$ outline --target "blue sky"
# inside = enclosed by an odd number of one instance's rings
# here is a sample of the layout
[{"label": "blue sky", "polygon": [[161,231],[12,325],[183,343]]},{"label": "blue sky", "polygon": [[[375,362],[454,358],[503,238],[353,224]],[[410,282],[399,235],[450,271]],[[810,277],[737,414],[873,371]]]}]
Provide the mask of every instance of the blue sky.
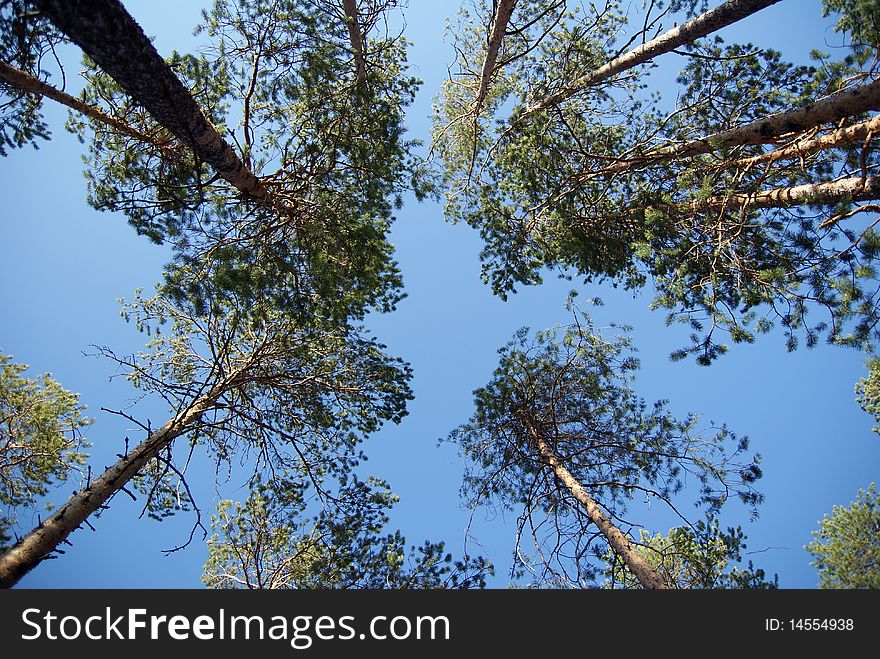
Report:
[{"label": "blue sky", "polygon": [[[364,471],[387,479],[402,499],[392,518],[412,544],[444,538],[455,555],[461,555],[468,518],[457,495],[463,466],[452,446],[437,441],[472,414],[472,391],[487,382],[496,364],[496,352],[519,327],[544,328],[566,320],[565,299],[572,287],[606,302],[592,313],[599,327],[613,322],[630,324],[643,366],[635,387],[647,399],[667,398],[676,414],[698,411],[706,422],[727,423],[736,433],[750,435],[753,449],[763,454],[765,477],[758,484],[767,498],[754,523],[735,504],[721,521],[745,526],[754,563],[779,576],[782,587],[814,587],[818,579],[803,548],[822,515],[854,499],[858,489],[880,479],[880,437],[870,431],[874,422],[854,402],[853,385],[863,375],[865,354],[826,345],[787,354],[780,334],[761,337],[756,344],[737,346],[708,369],[689,362],[671,363],[667,354],[687,341],[683,331],[665,326],[662,313],[648,312],[649,292],[634,295],[602,286],[582,286],[548,276],[544,285],[523,290],[504,303],[479,281],[479,239],[469,227],[444,223],[441,206],[408,200],[392,232],[408,295],[394,314],[369,319],[370,329],[415,369],[414,399],[404,423],[381,430],[364,446],[370,457]],[[129,353],[142,346],[143,338],[119,317],[118,297],[130,297],[137,287],[152,288],[168,256],[164,250],[137,236],[121,216],[96,212],[86,205],[79,143],[62,128],[67,113],[48,103],[45,113],[53,130],[53,141],[0,159],[3,202],[0,218],[0,310],[0,349],[32,367],[31,373],[51,372],[67,388],[80,393],[96,422],[91,430],[94,472],[113,461],[125,435],[140,437],[123,421],[99,410],[126,406],[134,394],[124,381],[112,380],[113,365],[84,354],[93,343]],[[25,587],[198,587],[205,550],[201,543],[166,558],[159,551],[183,542],[193,521],[185,516],[160,523],[138,518],[140,507],[122,495],[94,525],[98,531],[78,530],[64,556],[43,564],[21,582]],[[409,61],[424,84],[407,120],[412,136],[428,141],[430,106],[453,56],[441,28],[460,2],[412,0],[406,15],[406,35],[414,44]],[[802,62],[810,50],[838,42],[815,0],[785,0],[722,33],[727,41],[748,41],[780,50],[789,59]],[[164,54],[187,49],[201,2],[126,0],[125,4]],[[496,588],[507,584],[515,518],[489,518],[478,512],[473,521],[469,551],[488,556],[497,566]],[[202,510],[209,515],[219,497],[238,495],[214,484],[211,464],[197,462],[194,477]],[[163,418],[161,406],[137,408],[155,423]],[[79,54],[68,50],[68,77],[76,73]],[[70,484],[53,496],[58,503],[70,493]],[[654,531],[667,530],[658,518]],[[666,65],[681,64],[673,55]]]}]

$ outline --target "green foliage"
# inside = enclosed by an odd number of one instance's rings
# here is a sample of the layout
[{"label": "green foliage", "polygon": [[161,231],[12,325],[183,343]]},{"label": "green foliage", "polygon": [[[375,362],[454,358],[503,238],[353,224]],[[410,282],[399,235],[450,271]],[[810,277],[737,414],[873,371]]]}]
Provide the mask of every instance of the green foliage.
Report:
[{"label": "green foliage", "polygon": [[[462,491],[471,506],[487,505],[509,510],[521,509],[518,540],[532,536],[541,565],[536,571],[539,580],[581,586],[591,583],[607,547],[570,491],[560,484],[537,448],[537,438],[543,438],[561,463],[612,519],[623,519],[636,500],[656,501],[677,509],[673,501],[683,494],[686,481],[700,484],[692,500],[714,513],[732,496],[754,508],[761,500],[753,485],[761,475],[758,456],[747,459],[748,442],[722,426],[700,435],[696,415],[676,420],[662,400],[650,405],[635,394],[631,384],[638,364],[627,336],[607,338],[597,333],[587,315],[575,311],[572,325],[531,335],[523,329],[499,352],[500,362],[489,384],[475,391],[475,413],[468,422],[451,433],[448,440],[457,444],[467,463]],[[523,558],[518,544],[515,560],[525,569],[534,569]]]},{"label": "green foliage", "polygon": [[[84,76],[87,83],[81,95],[82,100],[92,106],[101,108],[108,115],[125,118],[125,123],[153,140],[149,144],[119,132],[114,128],[72,112],[66,126],[83,141],[88,141],[87,166],[88,203],[96,209],[123,212],[137,231],[154,242],[185,240],[199,222],[210,218],[201,207],[206,206],[214,213],[223,213],[224,200],[217,189],[214,172],[206,165],[197,161],[190,149],[179,143],[88,58],[84,57]],[[174,52],[167,60],[171,69],[190,91],[199,106],[211,122],[221,127],[224,113],[228,112],[229,76],[223,62],[211,62],[204,58]],[[149,195],[149,204],[138,196]]]},{"label": "green foliage", "polygon": [[872,0],[823,0],[824,16],[838,13],[838,20],[835,30],[848,36],[851,40],[850,44],[857,59],[863,64],[880,48],[880,6]]},{"label": "green foliage", "polygon": [[880,496],[872,482],[867,491],[860,489],[856,500],[847,507],[835,505],[831,515],[826,514],[819,523],[820,529],[813,532],[814,540],[804,548],[816,559],[811,564],[819,570],[820,582],[818,587],[826,589],[880,589]]},{"label": "green foliage", "polygon": [[[623,117],[604,110],[599,103],[608,96],[603,91],[581,95],[572,102],[576,110],[564,118],[553,112],[532,114],[527,122],[521,116],[533,101],[566,88],[576,77],[607,60],[623,20],[616,2],[600,9],[559,10],[557,2],[517,3],[516,24],[529,26],[506,38],[501,59],[506,63],[495,75],[481,116],[473,117],[474,93],[485,51],[484,18],[463,11],[455,30],[459,75],[445,83],[434,114],[434,153],[442,161],[447,192],[446,216],[452,222],[464,221],[479,230],[484,240],[483,277],[503,299],[520,283],[539,284],[542,266],[567,265],[568,254],[560,254],[574,242],[568,233],[589,193],[569,197],[560,193],[570,188],[572,174],[578,171],[583,150],[596,144],[617,148],[623,133],[618,127],[623,122],[639,123],[639,107],[634,107]],[[627,262],[621,256],[618,242],[629,243],[628,228],[584,227],[583,250],[583,261],[595,260],[590,272],[617,271]],[[593,233],[602,231],[607,239],[592,241]],[[513,104],[514,108],[508,120],[503,114]],[[634,90],[628,83],[621,84],[626,91]]]},{"label": "green foliage", "polygon": [[485,587],[485,576],[492,573],[492,567],[480,558],[455,561],[444,550],[444,544],[428,542],[407,552],[405,539],[400,532],[386,533],[385,528],[389,520],[387,512],[397,501],[384,482],[372,479],[366,481],[344,481],[332,503],[323,506],[318,514],[310,517],[305,488],[278,478],[270,485],[257,486],[244,503],[222,501],[212,519],[213,534],[208,543],[209,554],[202,579],[209,588],[322,589],[408,589]]},{"label": "green foliage", "polygon": [[[739,527],[721,531],[717,518],[711,518],[707,521],[700,520],[692,527],[678,527],[671,529],[667,535],[660,534],[652,535],[642,529],[638,551],[658,575],[670,588],[687,589],[765,589],[778,587],[777,578],[767,581],[763,570],[754,568],[750,560],[746,567],[736,565],[742,561],[742,552],[746,549],[745,536]],[[607,553],[606,588],[640,588],[638,581],[623,562],[614,553]]]},{"label": "green foliage", "polygon": [[[431,192],[432,182],[406,134],[402,118],[420,83],[406,72],[406,44],[403,39],[370,35],[367,74],[362,84],[356,80],[345,22],[338,14],[302,0],[262,3],[219,0],[204,16],[198,31],[208,41],[201,56],[175,54],[169,62],[214,124],[230,132],[240,157],[261,180],[278,204],[271,209],[247,199],[173,142],[164,149],[74,117],[69,125],[90,144],[87,165],[90,203],[97,209],[123,212],[139,233],[172,246],[176,256],[167,273],[169,293],[205,304],[217,289],[240,299],[269,298],[304,317],[360,318],[371,309],[389,312],[402,297],[400,276],[387,235],[395,212],[408,189],[421,197]],[[163,130],[102,74],[91,71],[84,97],[164,144]],[[215,277],[205,289],[206,269]],[[378,13],[367,26],[378,22]]]},{"label": "green foliage", "polygon": [[[652,306],[669,310],[668,322],[683,322],[693,327],[692,346],[675,352],[674,359],[693,354],[705,365],[728,349],[715,336],[719,331],[733,342],[751,342],[778,323],[785,333],[787,349],[794,349],[802,341],[810,348],[824,335],[828,341],[868,349],[876,338],[877,294],[875,234],[827,219],[846,216],[855,206],[842,199],[841,203],[755,210],[722,200],[779,187],[784,188],[810,181],[833,179],[839,167],[858,168],[856,151],[871,161],[876,149],[858,147],[823,152],[799,162],[791,160],[753,167],[730,165],[764,153],[764,146],[737,147],[657,168],[655,184],[661,189],[640,202],[655,206],[650,233],[638,253],[659,292]],[[692,60],[677,80],[683,87],[675,117],[662,128],[670,141],[691,139],[797,107],[840,89],[837,77],[821,76],[815,68],[787,64],[778,53],[736,45],[724,48],[717,45],[693,49],[707,56]]]},{"label": "green foliage", "polygon": [[[50,74],[44,66],[44,60],[53,59],[54,49],[63,39],[50,23],[34,9],[28,0],[0,0],[0,60],[21,70],[40,80],[46,80]],[[42,97],[23,93],[0,81],[0,156],[5,156],[10,148],[19,148],[29,143],[37,149],[39,140],[50,138],[50,131],[41,114]]]},{"label": "green foliage", "polygon": [[0,548],[10,540],[9,532],[17,523],[17,510],[32,508],[38,499],[46,494],[51,486],[67,479],[70,473],[84,463],[85,457],[83,451],[89,445],[82,436],[82,430],[91,424],[91,420],[81,416],[85,406],[79,403],[79,396],[66,390],[48,374],[32,379],[22,376],[27,366],[14,363],[9,356],[0,353],[0,503],[5,508],[0,515]]},{"label": "green foliage", "polygon": [[[145,465],[132,484],[145,496],[144,513],[158,521],[180,510],[197,509],[185,480],[193,451],[205,449],[221,468],[242,464],[254,481],[270,481],[280,472],[331,500],[330,488],[347,478],[363,458],[359,444],[388,421],[400,422],[411,397],[411,370],[358,324],[370,311],[390,311],[403,296],[400,276],[387,235],[405,193],[412,191],[420,198],[433,192],[432,177],[414,151],[417,142],[407,139],[402,118],[420,83],[407,72],[405,40],[381,31],[385,10],[395,7],[395,1],[364,4],[361,27],[366,39],[366,75],[357,79],[344,16],[330,5],[299,0],[260,3],[219,0],[204,15],[199,29],[205,44],[198,54],[173,53],[166,61],[199,106],[269,193],[269,201],[246,197],[211,170],[90,61],[85,61],[83,100],[134,129],[130,132],[73,114],[67,125],[87,146],[88,202],[96,209],[123,213],[140,234],[171,247],[173,256],[155,298],[135,297],[122,314],[150,337],[145,351],[122,357],[105,348],[100,352],[116,362],[134,387],[164,400],[173,420],[197,406],[205,411],[174,429],[175,441]],[[441,545],[424,546],[419,560],[426,565],[442,558]],[[141,428],[148,435],[155,430],[147,421]],[[446,574],[447,568],[430,568],[431,573]]]},{"label": "green foliage", "polygon": [[[691,355],[706,365],[728,350],[728,343],[751,342],[777,325],[784,331],[787,349],[821,340],[869,350],[878,337],[877,234],[847,219],[860,208],[846,198],[830,203],[759,209],[741,201],[758,192],[861,174],[876,167],[876,142],[844,144],[812,154],[755,166],[748,161],[773,147],[752,144],[721,149],[706,155],[653,163],[652,150],[721,132],[870,81],[868,60],[821,58],[812,66],[794,66],[777,52],[746,45],[727,45],[719,38],[692,43],[680,50],[690,56],[678,77],[674,104],[646,91],[651,63],[633,69],[611,80],[579,90],[577,77],[606,63],[630,26],[649,21],[648,17],[626,16],[614,2],[607,13],[581,7],[558,16],[532,39],[530,51],[503,67],[477,129],[467,124],[468,72],[461,64],[463,79],[447,82],[435,118],[434,147],[444,166],[448,220],[468,222],[483,237],[483,279],[504,299],[520,285],[539,284],[547,271],[632,288],[650,285],[657,292],[651,307],[667,310],[669,323],[682,322],[692,329],[691,343],[672,353],[674,360]],[[485,41],[484,24],[467,14],[458,29],[459,60],[474,62]],[[831,8],[844,10],[841,26],[849,30],[872,3],[847,2]],[[567,99],[537,111],[540,101],[559,91],[573,92]]]},{"label": "green foliage", "polygon": [[[867,365],[868,374],[856,384],[855,390],[857,395],[856,401],[864,411],[870,414],[880,423],[880,358],[873,357],[867,361]],[[873,431],[880,433],[880,426],[874,426]]]},{"label": "green foliage", "polygon": [[153,460],[139,476],[139,488],[148,495],[147,512],[158,519],[190,505],[183,480],[193,446],[205,445],[219,463],[241,462],[251,468],[255,478],[281,471],[294,472],[323,492],[325,481],[345,476],[361,461],[360,442],[388,421],[398,423],[406,414],[406,404],[412,397],[409,365],[385,354],[385,346],[356,327],[341,327],[317,321],[307,326],[270,303],[236,305],[216,299],[204,314],[189,305],[178,305],[161,294],[151,298],[137,297],[124,308],[123,315],[150,337],[145,351],[131,357],[120,357],[105,349],[104,354],[118,362],[134,387],[165,399],[172,415],[209,396],[211,408],[200,420],[184,429],[190,446],[176,462],[170,453]]}]

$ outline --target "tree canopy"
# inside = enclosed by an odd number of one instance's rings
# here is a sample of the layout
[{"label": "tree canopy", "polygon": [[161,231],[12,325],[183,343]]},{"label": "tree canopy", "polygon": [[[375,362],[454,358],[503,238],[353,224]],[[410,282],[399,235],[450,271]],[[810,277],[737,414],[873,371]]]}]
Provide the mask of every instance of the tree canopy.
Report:
[{"label": "tree canopy", "polygon": [[28,366],[13,362],[10,356],[0,353],[0,503],[4,507],[0,514],[0,547],[4,547],[12,538],[9,534],[17,522],[17,511],[27,511],[56,484],[82,469],[86,458],[85,450],[89,445],[82,433],[93,421],[82,415],[86,407],[80,403],[77,395],[66,390],[47,373],[34,379],[23,376]]},{"label": "tree canopy", "polygon": [[[778,582],[776,577],[771,581],[766,579],[764,571],[754,567],[751,561],[741,568],[743,553],[746,548],[745,535],[740,527],[721,530],[717,518],[699,520],[691,527],[683,526],[672,528],[665,536],[661,533],[653,535],[644,530],[640,530],[639,551],[670,587],[682,589],[762,589],[777,588]],[[609,565],[605,572],[606,580],[603,585],[609,588],[638,588],[639,583],[627,566],[612,552],[607,555]]]},{"label": "tree canopy", "polygon": [[307,493],[299,483],[277,478],[273,483],[257,487],[243,504],[222,500],[212,521],[214,535],[208,540],[209,554],[202,581],[210,588],[289,589],[315,588],[330,589],[415,589],[483,587],[492,567],[482,558],[453,561],[452,556],[444,551],[444,543],[425,542],[422,546],[407,551],[405,539],[400,532],[382,533],[389,520],[388,513],[397,500],[385,483],[375,480],[364,482],[356,480],[343,483],[331,505],[309,519]]},{"label": "tree canopy", "polygon": [[[332,4],[280,0],[263,5],[218,0],[199,26],[209,45],[198,55],[174,53],[164,61],[119,1],[97,0],[85,7],[40,0],[34,3],[4,3],[5,31],[31,35],[27,40],[9,38],[8,52],[36,79],[47,77],[37,66],[39,52],[60,32],[85,50],[86,86],[67,126],[88,143],[89,202],[98,210],[121,211],[141,234],[172,245],[174,257],[154,298],[137,297],[123,312],[151,337],[143,354],[118,357],[110,348],[99,351],[122,367],[134,386],[166,402],[170,419],[157,429],[126,411],[117,412],[141,426],[147,439],[79,493],[1,559],[4,584],[31,568],[132,479],[146,495],[145,512],[159,519],[182,507],[194,506],[198,528],[202,515],[189,495],[185,474],[192,449],[204,445],[220,462],[249,464],[255,478],[293,471],[325,496],[328,480],[346,475],[361,461],[358,444],[386,420],[400,421],[409,397],[409,366],[383,353],[383,346],[356,323],[370,310],[389,311],[401,297],[400,280],[387,233],[403,190],[424,194],[428,188],[401,121],[418,83],[406,73],[404,40],[389,32],[381,34],[383,12],[394,3],[380,3],[353,17]],[[363,42],[353,54],[349,20],[354,19]],[[180,464],[174,463],[173,446],[183,450]],[[25,92],[38,94],[46,88],[32,85]],[[21,120],[37,122],[34,112]]]},{"label": "tree canopy", "polygon": [[[469,507],[494,506],[518,512],[514,572],[531,571],[537,582],[579,587],[592,584],[601,572],[600,560],[610,546],[619,554],[632,548],[616,526],[635,527],[630,510],[638,499],[656,501],[682,516],[680,499],[693,502],[716,514],[731,496],[754,508],[762,500],[753,483],[761,476],[758,455],[748,455],[748,441],[723,426],[698,431],[699,419],[695,414],[680,420],[670,413],[664,400],[650,404],[636,394],[631,383],[639,364],[626,335],[603,336],[584,312],[574,310],[571,325],[530,335],[524,328],[499,353],[499,365],[489,383],[474,392],[475,413],[468,422],[451,432],[449,440],[458,446],[467,463],[462,490]],[[682,492],[690,479],[698,485],[699,492]]]},{"label": "tree canopy", "polygon": [[[370,437],[408,414],[414,371],[369,329],[375,314],[393,312],[406,293],[389,232],[406,195],[421,201],[444,192],[446,219],[471,225],[482,237],[482,278],[501,299],[555,271],[564,278],[651,291],[652,305],[690,328],[690,340],[670,356],[709,365],[729,348],[780,327],[788,350],[825,340],[871,352],[879,335],[877,134],[880,129],[880,12],[870,0],[822,0],[845,47],[833,56],[816,50],[809,63],[789,61],[775,50],[726,41],[722,31],[781,0],[656,0],[639,12],[623,1],[497,0],[467,4],[451,27],[455,60],[434,107],[430,157],[407,133],[406,117],[421,83],[412,73],[397,0],[213,0],[196,27],[197,47],[163,56],[120,0],[0,0],[0,157],[52,137],[42,103],[60,103],[70,111],[66,127],[83,143],[88,206],[123,216],[137,234],[170,249],[154,293],[123,302],[122,316],[147,338],[142,351],[124,355],[109,345],[95,348],[163,418],[156,423],[137,406],[102,407],[136,429],[102,473],[86,464],[84,405],[48,375],[32,381],[10,357],[0,354],[0,586],[13,585],[123,492],[140,501],[141,513],[158,521],[183,510],[192,516],[191,532],[168,554],[190,546],[200,531],[210,550],[202,580],[212,588],[483,588],[494,568],[482,557],[451,558],[443,541],[408,547],[402,531],[387,531],[397,498],[383,479],[365,472]],[[756,517],[762,468],[747,438],[693,413],[681,416],[665,399],[651,404],[634,391],[639,362],[627,327],[600,328],[569,298],[569,323],[536,333],[522,328],[500,351],[496,372],[474,395],[474,415],[448,436],[466,462],[462,492],[468,508],[516,511],[512,579],[543,587],[766,588],[778,585],[744,559],[742,528],[720,529],[729,501]],[[825,587],[872,587],[877,504],[874,486],[826,519],[811,546]],[[236,480],[247,492],[238,503],[224,498],[211,519],[211,534],[190,483],[196,453],[214,468],[216,482]],[[880,362],[873,357],[856,389],[861,407],[880,420]],[[44,519],[33,512],[55,485],[82,470],[79,489]],[[676,57],[682,65],[662,93],[653,91]],[[82,90],[70,94],[66,71],[81,69]],[[65,56],[79,47],[80,65]]]},{"label": "tree canopy", "polygon": [[[706,365],[728,349],[725,341],[750,342],[777,323],[786,331],[788,349],[825,339],[866,348],[877,336],[876,236],[871,223],[859,222],[859,212],[875,210],[880,188],[874,175],[876,154],[867,112],[880,109],[880,84],[876,80],[876,35],[869,27],[877,12],[858,2],[826,2],[826,12],[840,13],[837,28],[851,40],[850,54],[837,61],[817,51],[813,66],[792,65],[777,52],[745,44],[726,45],[720,36],[689,41],[674,52],[686,58],[670,103],[652,88],[653,59],[632,56],[606,76],[602,67],[648,31],[663,14],[646,16],[638,33],[617,1],[574,7],[550,2],[518,4],[505,66],[498,66],[478,115],[472,116],[475,73],[466,63],[481,60],[480,18],[464,12],[457,27],[458,75],[446,82],[435,119],[434,150],[443,167],[447,193],[447,218],[473,225],[483,237],[483,277],[502,298],[521,285],[539,284],[548,269],[590,281],[609,281],[635,290],[649,284],[657,294],[651,306],[668,310],[669,322],[684,322],[693,328],[692,344],[672,353],[676,359],[691,355]],[[769,3],[732,3],[756,11]]]},{"label": "tree canopy", "polygon": [[857,498],[848,506],[835,505],[831,514],[826,514],[819,523],[819,529],[813,532],[814,540],[804,548],[816,559],[812,564],[818,569],[820,578],[819,587],[831,589],[880,589],[880,496],[873,482],[867,490],[859,490]]}]

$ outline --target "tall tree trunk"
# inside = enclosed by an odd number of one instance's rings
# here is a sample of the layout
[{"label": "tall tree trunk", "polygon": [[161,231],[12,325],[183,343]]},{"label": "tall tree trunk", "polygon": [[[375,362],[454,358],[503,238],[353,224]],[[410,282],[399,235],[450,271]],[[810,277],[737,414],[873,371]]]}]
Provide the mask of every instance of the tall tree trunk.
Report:
[{"label": "tall tree trunk", "polygon": [[140,444],[104,472],[101,476],[73,495],[60,509],[21,539],[10,549],[0,556],[0,587],[7,588],[13,586],[26,574],[42,561],[93,513],[104,505],[107,500],[123,488],[150,460],[154,458],[176,438],[196,425],[204,413],[213,407],[222,394],[232,386],[232,377],[227,377],[187,408],[153,432]]},{"label": "tall tree trunk", "polygon": [[[811,204],[832,204],[847,201],[862,201],[880,199],[880,177],[853,177],[845,179],[769,189],[751,193],[744,193],[712,197],[703,200],[670,204],[661,207],[669,214],[704,211],[728,207],[733,209],[778,208]],[[632,211],[632,215],[641,216],[644,211],[643,207]]]},{"label": "tall tree trunk", "polygon": [[366,73],[365,46],[365,40],[359,20],[356,0],[342,0],[348,32],[355,62],[357,80],[362,83],[365,78]]},{"label": "tall tree trunk", "polygon": [[602,510],[598,504],[586,491],[574,476],[558,459],[543,436],[532,423],[527,422],[528,429],[542,459],[553,471],[556,476],[583,507],[592,523],[596,525],[613,550],[623,561],[644,588],[651,589],[665,589],[669,587],[657,574],[638,551],[631,540],[622,532]]},{"label": "tall tree trunk", "polygon": [[498,0],[496,11],[494,15],[485,58],[482,67],[478,88],[475,99],[474,116],[479,115],[485,102],[491,80],[495,72],[499,53],[510,19],[515,8],[516,0]]},{"label": "tall tree trunk", "polygon": [[683,204],[685,208],[700,210],[708,208],[719,208],[725,205],[731,205],[737,208],[775,208],[809,204],[830,204],[848,200],[853,201],[873,200],[880,198],[880,177],[854,177],[840,180],[769,189],[747,194],[735,194],[730,196],[713,197],[701,202],[690,204]]},{"label": "tall tree trunk", "polygon": [[97,107],[88,104],[36,78],[25,72],[0,61],[0,80],[25,93],[38,95],[55,101],[97,122],[102,123],[128,136],[157,148],[170,158],[176,158],[180,155],[175,152],[168,141],[163,142],[141,132],[115,117],[107,114]]},{"label": "tall tree trunk", "polygon": [[674,49],[719,30],[780,1],[781,0],[728,0],[721,5],[651,40],[577,79],[563,89],[535,103],[527,112],[536,112],[555,106],[589,87]]},{"label": "tall tree trunk", "polygon": [[762,164],[771,164],[779,161],[799,158],[817,153],[824,150],[866,140],[880,134],[880,115],[875,115],[871,119],[835,130],[822,136],[798,140],[788,145],[773,150],[758,156],[738,160],[732,163],[730,167],[751,167]]},{"label": "tall tree trunk", "polygon": [[251,170],[246,166],[203,113],[189,92],[158,53],[143,31],[118,0],[33,0],[63,33],[79,46],[136,101],[149,111],[156,121],[185,144],[190,145],[201,160],[209,164],[227,181],[246,195],[273,204],[269,192]]},{"label": "tall tree trunk", "polygon": [[657,149],[644,154],[621,160],[614,164],[597,171],[585,173],[585,178],[624,172],[636,167],[657,165],[679,159],[710,153],[719,149],[751,144],[770,143],[785,135],[800,132],[827,123],[835,123],[845,118],[880,110],[880,78],[866,85],[842,92],[803,107],[769,116],[750,123],[695,140],[680,143]]}]

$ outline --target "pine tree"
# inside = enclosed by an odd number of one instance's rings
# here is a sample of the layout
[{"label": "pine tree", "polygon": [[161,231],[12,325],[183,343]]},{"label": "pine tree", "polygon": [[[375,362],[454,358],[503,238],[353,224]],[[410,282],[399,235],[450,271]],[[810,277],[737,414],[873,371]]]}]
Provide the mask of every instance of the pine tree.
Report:
[{"label": "pine tree", "polygon": [[880,496],[872,482],[867,490],[859,490],[857,498],[848,506],[834,506],[831,516],[826,514],[819,523],[819,529],[813,532],[814,540],[804,548],[816,559],[811,564],[818,569],[820,578],[819,587],[825,589],[880,589]]},{"label": "pine tree", "polygon": [[[86,7],[62,2],[37,2],[40,11],[17,13],[11,25],[46,26],[46,17],[86,51],[86,86],[69,124],[89,145],[87,164],[91,202],[96,208],[123,211],[138,231],[175,249],[155,298],[136,297],[123,314],[151,337],[143,354],[127,357],[100,350],[127,374],[133,386],[167,403],[169,419],[158,427],[138,420],[132,412],[118,412],[143,429],[144,439],[109,467],[0,557],[0,585],[12,585],[118,494],[133,486],[145,495],[144,512],[159,519],[182,507],[194,510],[195,520],[187,546],[204,526],[185,479],[189,452],[204,449],[220,464],[238,459],[253,468],[249,478],[269,480],[277,473],[294,475],[324,497],[361,462],[360,442],[387,421],[399,422],[411,397],[409,366],[391,356],[359,323],[369,310],[390,311],[400,297],[401,282],[386,235],[404,190],[424,192],[419,163],[403,136],[402,115],[418,83],[406,73],[404,42],[376,32],[388,3],[377,3],[353,17],[340,5],[302,2],[242,3],[220,0],[204,15],[201,29],[211,45],[200,56],[176,53],[164,61],[125,9],[114,0],[97,0]],[[352,50],[352,18],[356,19],[364,48]],[[32,55],[40,40],[16,45]],[[233,110],[241,113],[237,129],[223,129],[234,121]],[[30,93],[51,94],[40,86]]]},{"label": "pine tree", "polygon": [[650,406],[632,390],[632,378],[638,366],[627,337],[606,338],[596,331],[587,315],[576,312],[570,326],[538,333],[532,340],[525,329],[500,351],[500,362],[490,383],[475,392],[475,413],[468,422],[451,433],[449,441],[458,445],[466,463],[463,491],[470,507],[486,506],[518,511],[514,574],[531,573],[537,584],[585,588],[595,583],[607,552],[613,552],[644,588],[668,587],[628,532],[635,523],[631,510],[637,497],[668,506],[681,516],[682,505],[676,503],[687,480],[694,479],[701,490],[692,497],[713,514],[732,496],[753,507],[762,499],[752,486],[760,476],[759,457],[747,458],[748,442],[723,427],[698,434],[696,416],[676,420],[662,401]]},{"label": "pine tree", "polygon": [[17,527],[19,516],[32,516],[37,499],[46,495],[50,487],[66,480],[72,475],[82,470],[86,457],[84,451],[89,445],[82,432],[93,422],[82,415],[84,408],[77,395],[66,390],[47,373],[34,379],[23,376],[27,366],[13,362],[11,357],[0,353],[0,503],[6,509],[0,513],[0,548],[4,548],[11,539],[10,533]]},{"label": "pine tree", "polygon": [[[609,280],[630,288],[653,287],[657,294],[652,306],[668,310],[668,322],[684,322],[693,328],[692,344],[672,353],[678,359],[691,354],[706,365],[728,349],[725,340],[748,343],[777,323],[785,330],[788,349],[820,339],[869,349],[877,334],[876,233],[859,221],[860,214],[877,210],[876,148],[870,112],[880,109],[872,12],[857,2],[827,3],[826,12],[840,12],[838,30],[851,37],[850,54],[837,62],[817,52],[814,66],[792,66],[776,52],[692,37],[709,35],[710,15],[727,12],[731,22],[761,8],[759,4],[727,2],[638,48],[621,53],[616,44],[627,41],[627,23],[652,24],[653,15],[626,17],[613,5],[562,12],[533,28],[528,49],[497,74],[477,131],[460,129],[468,85],[456,79],[447,83],[435,121],[435,152],[443,162],[447,189],[447,218],[477,227],[483,239],[483,277],[503,299],[522,285],[538,284],[548,268],[589,281]],[[665,41],[687,60],[674,106],[647,92],[654,57],[665,51]],[[457,48],[465,61],[481,42],[478,21],[464,17]]]},{"label": "pine tree", "polygon": [[209,588],[288,589],[318,588],[327,589],[407,589],[483,587],[493,568],[481,558],[453,561],[452,556],[444,551],[444,544],[429,542],[407,551],[405,538],[399,532],[385,533],[389,511],[397,500],[384,482],[373,479],[366,482],[355,480],[343,484],[332,503],[310,517],[307,492],[300,484],[276,478],[273,483],[257,486],[244,503],[221,502],[212,521],[213,534],[208,544],[209,550],[203,580]]},{"label": "pine tree", "polygon": [[159,518],[177,508],[175,498],[166,496],[168,492],[183,492],[184,503],[195,507],[196,517],[188,544],[202,524],[200,511],[189,495],[185,474],[188,452],[202,447],[221,465],[238,457],[250,456],[251,478],[270,477],[277,472],[296,474],[323,496],[361,461],[360,443],[386,421],[399,422],[406,413],[405,404],[412,396],[408,383],[411,375],[408,365],[383,353],[383,346],[356,328],[321,325],[306,327],[269,304],[233,306],[215,302],[205,315],[160,296],[134,299],[124,313],[152,338],[143,354],[123,358],[106,349],[102,352],[121,367],[134,387],[169,404],[170,418],[158,428],[137,420],[130,412],[118,412],[142,428],[146,439],[120,456],[118,461],[75,493],[64,505],[0,556],[0,585],[9,587],[53,552],[69,535],[133,481],[146,496],[145,510]]}]

